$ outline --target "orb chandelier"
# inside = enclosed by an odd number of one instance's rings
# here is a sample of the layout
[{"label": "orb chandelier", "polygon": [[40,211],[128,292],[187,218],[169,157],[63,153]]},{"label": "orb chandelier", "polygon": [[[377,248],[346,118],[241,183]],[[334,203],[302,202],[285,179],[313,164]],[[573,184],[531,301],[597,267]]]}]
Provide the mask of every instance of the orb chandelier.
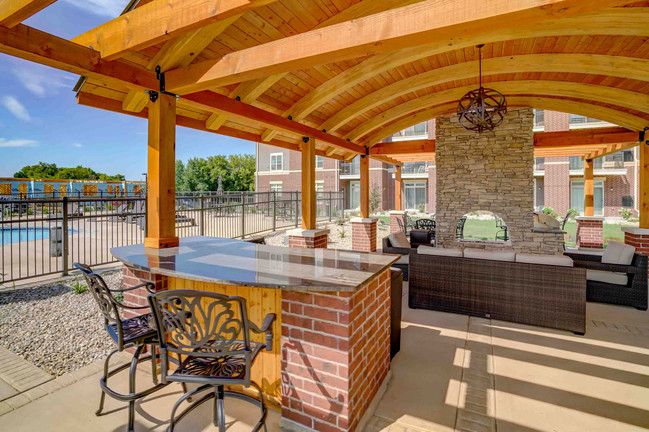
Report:
[{"label": "orb chandelier", "polygon": [[479,132],[490,131],[494,129],[502,123],[507,112],[507,103],[505,97],[500,93],[492,89],[482,87],[482,77],[481,50],[484,45],[477,45],[479,53],[479,88],[468,92],[460,99],[457,112],[459,117],[460,124],[466,129]]}]

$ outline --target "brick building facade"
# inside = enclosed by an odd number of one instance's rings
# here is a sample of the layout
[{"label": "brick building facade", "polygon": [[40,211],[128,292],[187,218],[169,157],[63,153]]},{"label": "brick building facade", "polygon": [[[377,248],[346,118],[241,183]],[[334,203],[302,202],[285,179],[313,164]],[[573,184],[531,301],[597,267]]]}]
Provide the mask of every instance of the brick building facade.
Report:
[{"label": "brick building facade", "polygon": [[[538,210],[548,206],[560,215],[564,215],[571,207],[583,212],[583,164],[578,157],[553,157],[549,158],[537,158],[534,169],[534,206]],[[625,208],[637,216],[637,159],[636,148],[595,160],[595,198],[596,216],[619,217],[619,210]],[[298,191],[301,186],[301,153],[258,143],[256,148],[257,158],[256,191]],[[360,175],[358,158],[351,162],[343,162],[319,156],[316,165],[316,189],[323,192],[342,191],[345,197],[345,209],[358,208],[360,196]],[[404,207],[408,210],[424,210],[432,213],[436,213],[436,169],[434,161],[405,164],[402,169]],[[610,124],[584,117],[559,112],[535,110],[535,132],[563,131],[572,129],[610,126]],[[393,210],[395,201],[394,178],[394,167],[371,159],[370,166],[370,191],[380,197],[379,211]],[[435,139],[435,119],[407,129],[387,140],[392,141],[414,139]]]}]

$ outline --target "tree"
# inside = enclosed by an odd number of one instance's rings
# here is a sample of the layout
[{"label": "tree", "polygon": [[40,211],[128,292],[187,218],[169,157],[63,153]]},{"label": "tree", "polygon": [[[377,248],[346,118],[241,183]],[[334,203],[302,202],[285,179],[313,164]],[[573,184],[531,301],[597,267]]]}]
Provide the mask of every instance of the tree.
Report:
[{"label": "tree", "polygon": [[202,158],[191,158],[185,165],[181,160],[176,161],[176,191],[216,191],[218,187],[218,181],[221,177],[224,191],[249,191],[254,190],[255,182],[255,156],[248,154],[226,156],[222,155],[211,156],[206,159]]},{"label": "tree", "polygon": [[206,159],[200,158],[193,158],[188,160],[185,168],[184,185],[187,191],[208,191],[215,190],[215,186],[211,179],[209,169],[209,165]]},{"label": "tree", "polygon": [[175,187],[176,191],[187,191],[185,184],[185,166],[181,160],[176,160],[175,167]]},{"label": "tree", "polygon": [[58,167],[52,163],[39,162],[38,164],[24,167],[13,175],[17,178],[25,178],[79,180],[99,180],[106,181],[111,180],[124,181],[125,177],[121,174],[111,175],[96,172],[90,168],[81,166],[73,167]]},{"label": "tree", "polygon": [[243,191],[250,191],[254,190],[255,184],[255,179],[256,161],[254,156],[249,154],[244,154],[242,155],[230,155],[228,159],[230,166],[230,175],[232,179],[232,190]]},{"label": "tree", "polygon": [[380,186],[376,184],[373,184],[371,189],[369,198],[370,214],[375,214],[381,209],[382,195],[382,190]]}]

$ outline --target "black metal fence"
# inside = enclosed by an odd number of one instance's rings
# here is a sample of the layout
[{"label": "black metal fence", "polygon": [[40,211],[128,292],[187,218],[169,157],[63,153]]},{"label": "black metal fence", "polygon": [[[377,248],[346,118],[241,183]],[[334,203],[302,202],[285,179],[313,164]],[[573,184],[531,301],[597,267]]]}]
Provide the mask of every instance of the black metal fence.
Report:
[{"label": "black metal fence", "polygon": [[[0,232],[2,236],[0,244],[0,283],[53,274],[67,274],[74,262],[83,262],[93,266],[115,262],[109,250],[114,247],[142,243],[146,235],[146,199],[139,197],[105,198],[100,197],[0,200]],[[247,192],[243,193],[176,195],[176,232],[179,237],[199,235],[234,238],[244,238],[284,228],[296,227],[300,224],[301,192]],[[343,195],[339,192],[318,192],[317,197],[317,218],[321,221],[334,219],[343,216]]]}]

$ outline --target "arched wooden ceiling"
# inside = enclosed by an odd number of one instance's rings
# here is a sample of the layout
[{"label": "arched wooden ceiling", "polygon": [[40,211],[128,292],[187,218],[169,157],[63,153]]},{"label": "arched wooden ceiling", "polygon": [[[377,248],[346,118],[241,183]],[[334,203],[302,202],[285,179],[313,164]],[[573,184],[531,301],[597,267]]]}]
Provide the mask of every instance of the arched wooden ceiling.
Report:
[{"label": "arched wooden ceiling", "polygon": [[[455,110],[457,100],[477,83],[478,66],[476,44],[483,43],[483,72],[485,85],[506,94],[510,106],[529,106],[590,116],[634,130],[642,130],[649,122],[649,2],[642,1],[584,13],[507,28],[491,29],[394,50],[363,55],[326,63],[311,64],[301,69],[274,70],[255,79],[239,82],[233,76],[208,89],[213,92],[325,132],[329,135],[370,147],[403,128]],[[268,0],[249,10],[158,43],[111,56],[152,71],[157,64],[167,71],[171,83],[185,70],[215,64],[233,54],[275,43],[343,22],[411,5],[423,4],[425,0],[345,0],[337,1],[311,0]],[[204,126],[205,130],[244,136],[276,144],[300,145],[301,137],[298,133],[268,127],[268,123],[238,117],[193,101],[191,95],[183,95],[178,104],[179,114]],[[105,100],[120,101],[124,112],[141,113],[147,103],[143,91],[90,77],[83,86],[79,95],[88,94]],[[331,157],[348,158],[354,154],[344,149],[318,142],[318,149]],[[73,40],[85,45],[100,41],[106,29],[86,33]],[[91,99],[80,97],[80,103]]]}]

